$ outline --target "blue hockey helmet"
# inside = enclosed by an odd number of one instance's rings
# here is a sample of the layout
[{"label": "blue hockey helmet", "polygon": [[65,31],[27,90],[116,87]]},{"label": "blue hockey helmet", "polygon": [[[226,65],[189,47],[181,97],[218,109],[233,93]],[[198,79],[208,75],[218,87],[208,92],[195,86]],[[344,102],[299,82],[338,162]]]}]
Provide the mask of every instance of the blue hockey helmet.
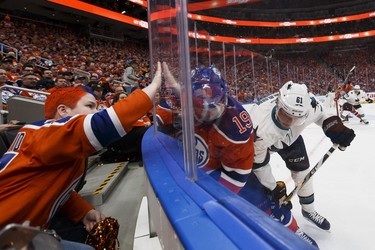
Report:
[{"label": "blue hockey helmet", "polygon": [[197,68],[192,71],[191,77],[193,92],[193,98],[195,115],[197,119],[202,122],[209,122],[218,118],[221,116],[227,103],[227,88],[226,81],[222,77],[220,72],[216,67],[210,66],[212,67]]},{"label": "blue hockey helmet", "polygon": [[221,89],[223,93],[227,93],[227,85],[226,81],[222,78],[220,71],[215,67],[213,66],[209,66],[211,67],[204,67],[200,68],[196,67],[191,73],[192,84],[207,84],[205,83],[213,84],[217,86]]}]

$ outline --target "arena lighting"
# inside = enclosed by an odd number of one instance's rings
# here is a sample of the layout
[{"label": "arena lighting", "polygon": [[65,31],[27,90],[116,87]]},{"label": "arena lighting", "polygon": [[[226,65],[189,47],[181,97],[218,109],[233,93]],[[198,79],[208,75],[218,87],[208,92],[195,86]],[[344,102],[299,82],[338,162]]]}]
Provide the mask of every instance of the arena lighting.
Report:
[{"label": "arena lighting", "polygon": [[[209,40],[215,42],[219,42],[241,44],[296,44],[311,43],[326,42],[362,38],[375,36],[375,30],[366,31],[357,33],[340,34],[336,35],[316,37],[294,38],[273,39],[271,38],[244,38],[220,36],[208,36],[204,34],[189,32],[189,37],[195,38],[202,40]],[[47,1],[90,13],[96,15],[143,28],[148,29],[148,23],[144,21],[137,19],[112,11],[76,0],[49,0]],[[155,14],[151,20],[155,20],[168,17],[175,16],[175,9],[169,9],[153,13]],[[172,28],[172,32],[177,35],[176,30]],[[170,28],[168,26],[168,32],[170,32]],[[210,0],[205,2],[211,2]],[[240,0],[235,2],[242,1]]]},{"label": "arena lighting", "polygon": [[208,40],[218,42],[241,44],[295,44],[312,43],[316,43],[336,41],[363,38],[375,36],[375,30],[369,30],[371,31],[366,31],[355,33],[341,34],[326,36],[314,37],[292,38],[275,39],[269,38],[241,38],[221,36],[208,36],[204,34],[203,35],[198,33],[196,34],[193,32],[189,32],[189,37],[198,39],[203,40]]},{"label": "arena lighting", "polygon": [[[287,38],[278,39],[272,38],[257,38],[253,37],[245,38],[232,37],[222,36],[212,36],[204,32],[196,32],[191,31],[187,34],[191,38],[207,41],[237,44],[292,44],[320,43],[328,42],[364,38],[375,36],[375,30],[366,31],[356,33],[352,33],[332,35],[315,37]],[[168,33],[177,34],[177,29],[174,27],[158,27],[158,33]]]},{"label": "arena lighting", "polygon": [[[196,3],[192,3],[188,4],[188,10],[191,11],[196,11],[223,7],[242,4],[259,2],[262,0],[217,0],[215,1],[207,1]],[[128,1],[139,5],[145,7],[149,6],[148,5],[146,0],[128,0]]]},{"label": "arena lighting", "polygon": [[[375,17],[375,12],[365,12],[367,13],[355,14],[357,15],[344,16],[314,20],[289,21],[281,22],[254,21],[240,20],[235,20],[219,18],[215,17],[188,13],[188,18],[194,20],[237,26],[267,27],[279,27],[302,26],[308,26],[323,25],[327,24],[345,22],[359,20]],[[236,3],[238,4],[242,4],[245,2],[238,1],[225,1],[232,3],[230,4],[217,1],[208,1],[204,2],[196,3],[192,4],[188,4],[188,11],[195,11],[228,6]],[[143,6],[143,7],[147,7],[147,0],[127,0],[133,3]],[[260,1],[250,1],[252,2],[258,2]]]},{"label": "arena lighting", "polygon": [[330,18],[315,20],[290,21],[280,22],[253,21],[239,20],[233,20],[213,17],[189,13],[188,16],[189,19],[207,22],[217,23],[221,24],[237,26],[241,26],[264,27],[279,27],[302,26],[312,26],[329,24],[359,20],[375,17],[375,12],[369,12],[365,13],[348,16],[345,16]]},{"label": "arena lighting", "polygon": [[79,10],[107,18],[139,27],[143,28],[148,29],[148,22],[138,19],[119,13],[103,8],[90,4],[76,0],[48,0],[48,2],[50,2],[64,6]]}]

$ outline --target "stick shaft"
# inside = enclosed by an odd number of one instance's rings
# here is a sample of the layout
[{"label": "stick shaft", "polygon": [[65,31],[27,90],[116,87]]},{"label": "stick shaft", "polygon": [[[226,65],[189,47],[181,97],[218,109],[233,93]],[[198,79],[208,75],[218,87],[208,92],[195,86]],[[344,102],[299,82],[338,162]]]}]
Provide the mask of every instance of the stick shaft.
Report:
[{"label": "stick shaft", "polygon": [[344,81],[343,86],[345,87],[349,78],[349,77],[351,73],[356,67],[357,66],[353,66],[348,73]]},{"label": "stick shaft", "polygon": [[310,171],[305,177],[303,181],[296,186],[285,199],[283,202],[284,203],[285,203],[289,202],[298,191],[305,185],[316,172],[331,155],[337,148],[339,146],[336,144],[334,144],[323,156],[320,160]]}]

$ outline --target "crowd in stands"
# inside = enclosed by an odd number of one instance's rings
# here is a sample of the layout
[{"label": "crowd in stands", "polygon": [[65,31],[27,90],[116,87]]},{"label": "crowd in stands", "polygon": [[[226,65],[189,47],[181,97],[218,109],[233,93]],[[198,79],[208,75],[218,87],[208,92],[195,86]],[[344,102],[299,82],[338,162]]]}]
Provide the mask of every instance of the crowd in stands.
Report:
[{"label": "crowd in stands", "polygon": [[[142,88],[150,82],[149,52],[147,44],[98,40],[84,35],[75,31],[73,27],[65,27],[12,17],[4,16],[0,23],[1,63],[0,68],[6,71],[7,79],[6,84],[8,84],[50,92],[52,89],[64,86],[86,85],[92,88],[97,97],[99,110],[110,106],[117,86],[125,92],[129,94],[133,86]],[[374,51],[370,47],[362,50],[319,54],[315,53],[259,56],[237,56],[235,66],[233,62],[233,56],[228,56],[224,77],[227,81],[229,86],[229,93],[244,103],[255,101],[274,92],[285,82],[289,80],[305,83],[313,93],[324,95],[329,87],[336,88],[339,82],[345,78],[346,74],[353,65],[357,67],[351,79],[354,83],[361,85],[364,90],[371,91],[375,89],[374,60],[369,56]],[[222,56],[212,56],[211,62],[219,68],[224,68]],[[199,58],[209,57],[207,53],[200,53]],[[39,95],[30,95],[36,99],[44,99]],[[208,62],[206,58],[198,63],[204,62]],[[19,94],[16,90],[14,94]]]},{"label": "crowd in stands", "polygon": [[[284,83],[290,80],[297,82],[305,83],[314,94],[321,95],[325,95],[330,87],[337,90],[339,84],[344,81],[352,67],[357,66],[348,79],[355,84],[359,84],[361,88],[369,92],[375,90],[375,66],[374,59],[370,56],[374,51],[374,47],[361,50],[334,52],[317,54],[313,53],[295,54],[284,54],[269,56],[254,56],[254,58],[244,57],[237,59],[237,65],[230,64],[231,59],[227,60],[226,67],[226,74],[225,78],[229,84],[229,90],[231,94],[236,96],[240,101],[246,103],[255,101],[277,91]],[[219,68],[223,67],[219,58],[217,66]]]},{"label": "crowd in stands", "polygon": [[[0,86],[11,85],[44,92],[48,94],[66,90],[67,89],[54,90],[61,88],[73,86],[82,86],[95,97],[98,111],[104,110],[134,91],[143,92],[135,89],[147,87],[151,82],[148,44],[106,41],[90,38],[78,33],[73,29],[5,16],[0,23],[0,43],[2,44],[0,54]],[[233,61],[233,56],[228,56],[228,62],[224,65],[222,56],[213,56],[211,62],[225,73],[223,77],[227,81],[229,94],[243,103],[252,102],[275,92],[286,82],[290,80],[306,84],[313,93],[320,94],[326,94],[329,87],[337,87],[340,81],[344,80],[348,71],[354,64],[358,67],[351,79],[362,86],[366,91],[375,90],[375,76],[373,59],[369,57],[373,51],[369,49],[355,51],[347,52],[335,53],[294,55],[242,56]],[[102,156],[112,160],[119,155],[132,154],[133,160],[141,162],[141,140],[148,127],[152,125],[152,116],[145,115],[136,121],[121,139],[108,145],[107,155]],[[6,99],[13,95],[20,95],[42,101],[46,99],[45,95],[39,93],[16,90],[9,88],[2,91],[3,108],[6,109]],[[207,57],[195,64],[206,64],[208,53],[202,53],[199,57]]]},{"label": "crowd in stands", "polygon": [[136,80],[128,87],[145,87],[150,81],[148,60],[149,56],[147,46],[134,43],[125,44],[118,42],[111,42],[87,38],[72,29],[24,20],[5,16],[0,24],[0,41],[2,45],[0,54],[1,68],[6,71],[7,79],[6,83],[12,85],[45,91],[48,91],[56,86],[56,82],[65,79],[64,86],[99,84],[103,89],[103,96],[99,97],[105,101],[105,96],[111,93],[112,85],[116,82],[121,83],[125,88],[124,79],[124,69],[132,63]]}]

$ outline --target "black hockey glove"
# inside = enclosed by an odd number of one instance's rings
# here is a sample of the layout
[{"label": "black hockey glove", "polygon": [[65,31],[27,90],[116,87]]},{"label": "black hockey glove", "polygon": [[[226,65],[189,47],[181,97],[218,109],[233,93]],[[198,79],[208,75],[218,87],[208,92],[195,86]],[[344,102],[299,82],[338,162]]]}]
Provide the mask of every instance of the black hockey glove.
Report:
[{"label": "black hockey glove", "polygon": [[273,199],[276,201],[278,201],[284,197],[285,195],[286,197],[286,186],[284,182],[282,181],[277,181],[276,184],[276,186],[274,190],[272,190],[271,194]]},{"label": "black hockey glove", "polygon": [[340,150],[345,150],[346,147],[350,145],[351,141],[354,139],[355,135],[354,131],[348,127],[344,126],[341,120],[338,116],[332,116],[324,120],[322,128],[327,137],[329,137],[334,144],[338,144]]},{"label": "black hockey glove", "polygon": [[370,98],[369,97],[366,101],[369,103],[373,103],[373,100]]},{"label": "black hockey glove", "polygon": [[283,199],[286,198],[287,194],[287,192],[285,182],[281,181],[277,181],[276,184],[277,185],[274,190],[271,191],[271,199],[275,202],[275,206],[277,204],[279,207],[284,206],[288,209],[291,210],[292,208],[292,204],[290,201],[285,204],[282,204]]}]

